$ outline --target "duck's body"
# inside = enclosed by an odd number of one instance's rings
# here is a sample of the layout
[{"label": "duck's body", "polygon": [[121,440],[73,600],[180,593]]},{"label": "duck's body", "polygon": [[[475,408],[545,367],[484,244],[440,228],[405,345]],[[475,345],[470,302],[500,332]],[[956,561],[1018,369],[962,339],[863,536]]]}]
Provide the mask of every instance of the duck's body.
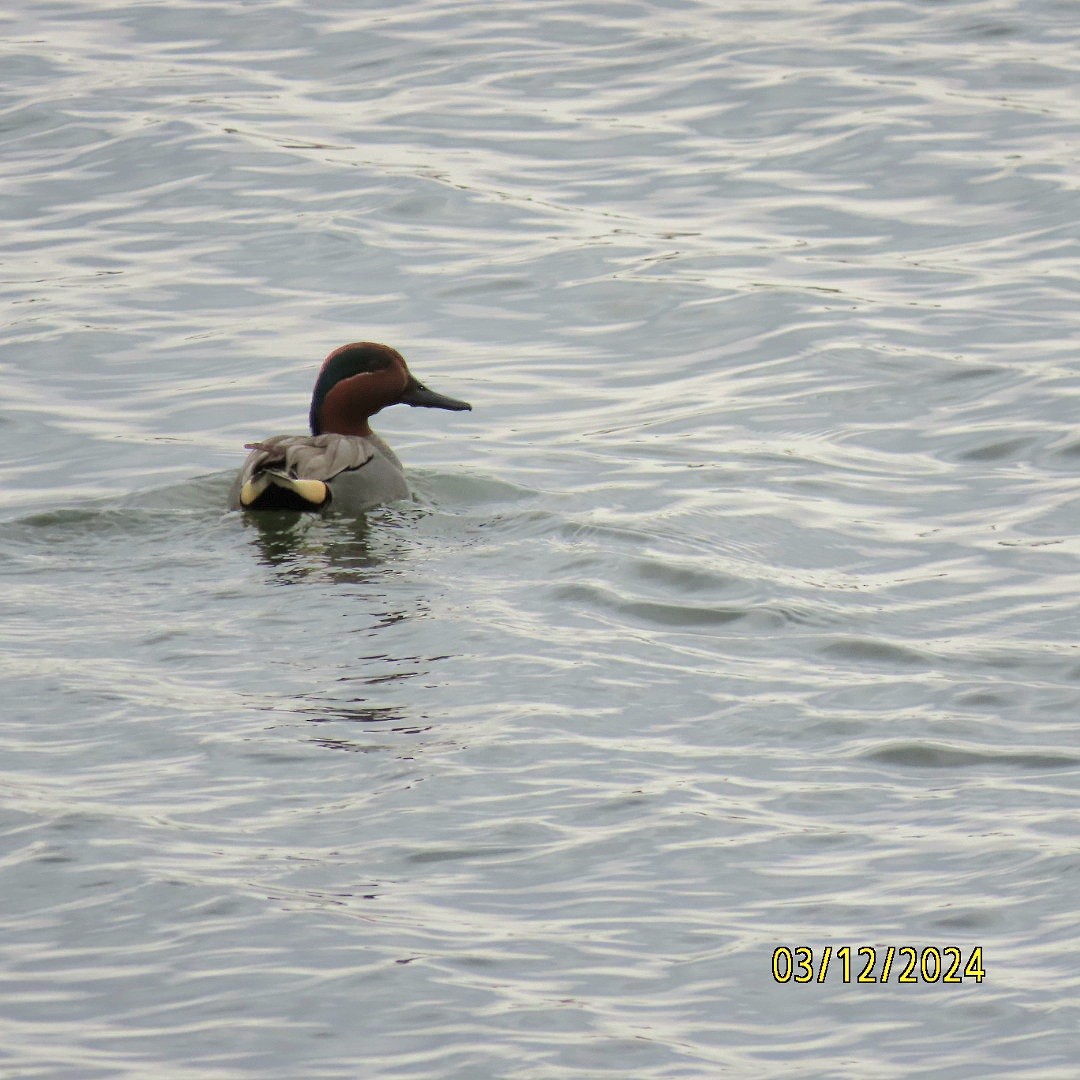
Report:
[{"label": "duck's body", "polygon": [[358,513],[381,504],[407,498],[410,493],[400,461],[386,443],[373,433],[370,437],[331,434],[314,436],[282,435],[247,445],[251,452],[233,483],[229,503],[231,509],[282,509],[317,510],[332,505],[343,512]]},{"label": "duck's body", "polygon": [[355,515],[381,504],[410,497],[401,462],[387,444],[370,430],[369,418],[387,405],[399,403],[460,411],[472,408],[465,402],[439,395],[422,385],[410,374],[401,354],[387,346],[366,342],[345,345],[328,355],[315,386],[310,411],[311,435],[281,435],[246,445],[251,451],[233,484],[228,502],[231,509],[260,510],[321,510],[332,506],[338,512]]}]

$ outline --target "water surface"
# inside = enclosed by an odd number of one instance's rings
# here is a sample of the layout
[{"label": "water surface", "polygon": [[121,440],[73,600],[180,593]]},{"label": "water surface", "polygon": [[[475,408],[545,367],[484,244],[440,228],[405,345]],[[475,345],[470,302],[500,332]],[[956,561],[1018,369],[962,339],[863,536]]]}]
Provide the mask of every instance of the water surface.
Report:
[{"label": "water surface", "polygon": [[[1077,645],[1076,95],[1078,35],[1073,5],[1050,0],[515,3],[113,3],[18,3],[0,22],[0,299],[0,672],[0,1074],[6,1077],[349,1078],[1073,1077],[1080,1050],[1076,923],[1079,653]],[[407,462],[418,500],[350,519],[246,518],[222,509],[246,440],[303,427],[316,366],[331,348],[358,338],[392,343],[433,386],[474,403],[471,415],[388,409],[377,426]],[[775,982],[774,949],[847,945],[982,948],[986,978],[958,983]]]}]

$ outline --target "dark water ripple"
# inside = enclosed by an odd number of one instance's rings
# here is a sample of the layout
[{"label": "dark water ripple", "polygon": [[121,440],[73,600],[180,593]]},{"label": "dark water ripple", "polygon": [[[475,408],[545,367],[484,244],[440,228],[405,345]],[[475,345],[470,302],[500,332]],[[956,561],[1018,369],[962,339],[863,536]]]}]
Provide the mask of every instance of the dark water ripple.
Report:
[{"label": "dark water ripple", "polygon": [[[1048,0],[740,4],[616,2],[344,4],[57,1],[0,15],[0,297],[0,675],[0,1076],[25,1077],[297,1078],[1073,1077],[1080,1048],[1075,919],[1078,651],[1075,213],[1077,32],[1073,6]],[[419,502],[348,520],[242,520],[221,510],[243,441],[302,425],[315,364],[330,347],[362,336],[399,345],[422,376],[475,404],[470,417],[390,412],[379,420],[412,469]],[[982,946],[987,976],[980,984],[777,984],[770,973],[776,946]]]}]

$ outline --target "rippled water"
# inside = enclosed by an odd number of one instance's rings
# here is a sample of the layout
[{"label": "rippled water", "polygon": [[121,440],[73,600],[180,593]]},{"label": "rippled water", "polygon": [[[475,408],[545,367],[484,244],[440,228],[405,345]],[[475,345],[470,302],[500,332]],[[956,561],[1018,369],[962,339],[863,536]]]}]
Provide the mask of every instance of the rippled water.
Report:
[{"label": "rippled water", "polygon": [[[313,1078],[1072,1077],[1080,1055],[1077,604],[1077,38],[1076,4],[1051,0],[520,3],[21,2],[0,18],[0,297],[0,671],[0,1075],[7,1077]],[[378,427],[409,464],[419,500],[353,521],[227,515],[224,494],[248,439],[303,427],[315,368],[331,347],[360,338],[389,341],[438,389],[474,402],[469,416],[391,409]],[[847,945],[983,948],[982,982],[859,985],[835,967],[809,986],[773,980],[774,949]]]}]

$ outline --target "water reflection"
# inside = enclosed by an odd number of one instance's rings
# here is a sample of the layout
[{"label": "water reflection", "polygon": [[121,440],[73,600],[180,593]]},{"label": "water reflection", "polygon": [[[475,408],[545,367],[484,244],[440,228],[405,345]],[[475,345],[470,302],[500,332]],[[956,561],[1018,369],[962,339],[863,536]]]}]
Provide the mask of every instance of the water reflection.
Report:
[{"label": "water reflection", "polygon": [[[398,523],[392,512],[380,512],[376,529],[367,516],[340,518],[289,511],[252,513],[243,515],[243,522],[262,562],[275,570],[275,583],[294,584],[313,578],[328,577],[338,581],[364,583],[396,573],[395,564],[404,556],[407,546],[405,538],[397,534]],[[389,616],[393,620],[406,617],[402,614]]]},{"label": "water reflection", "polygon": [[[307,722],[318,727],[329,726],[308,740],[322,748],[358,753],[393,752],[401,760],[414,760],[419,748],[414,741],[392,741],[391,736],[416,737],[432,731],[434,726],[429,723],[420,724],[409,718],[406,710],[396,706],[374,705],[359,697],[350,702],[334,702],[331,708],[321,707],[300,710],[314,714],[305,717]],[[333,735],[334,725],[349,725]],[[365,736],[382,736],[376,739],[357,738],[357,734]],[[414,671],[401,674],[402,678],[421,673]],[[382,680],[372,679],[364,681],[375,683]]]},{"label": "water reflection", "polygon": [[[303,585],[310,593],[301,605],[311,619],[311,641],[320,643],[320,654],[310,658],[311,669],[323,670],[322,682],[296,696],[289,712],[316,732],[306,740],[324,748],[359,753],[386,752],[408,761],[421,749],[415,740],[433,729],[417,708],[417,691],[429,684],[435,667],[447,659],[446,649],[416,650],[416,629],[428,619],[439,603],[430,583],[416,580],[413,548],[420,540],[415,525],[425,511],[416,507],[390,507],[355,519],[290,512],[272,512],[242,515],[242,525],[262,564],[272,569],[271,584]],[[306,668],[303,640],[287,646],[286,666]],[[400,693],[402,703],[387,700],[387,695]]]}]

